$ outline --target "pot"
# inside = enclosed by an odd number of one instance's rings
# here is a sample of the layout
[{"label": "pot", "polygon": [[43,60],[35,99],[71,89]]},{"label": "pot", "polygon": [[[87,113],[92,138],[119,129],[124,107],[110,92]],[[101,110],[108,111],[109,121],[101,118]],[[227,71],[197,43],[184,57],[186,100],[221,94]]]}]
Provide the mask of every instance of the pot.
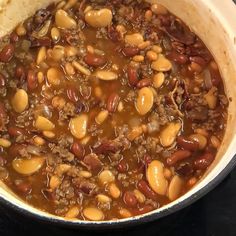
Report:
[{"label": "pot", "polygon": [[[182,197],[161,208],[143,215],[121,220],[95,222],[76,220],[69,220],[46,213],[28,205],[20,199],[0,181],[0,202],[15,209],[21,213],[40,220],[61,225],[73,227],[96,228],[111,228],[127,226],[158,219],[162,217],[170,214],[194,202],[213,188],[232,170],[236,163],[235,151],[236,141],[236,86],[233,86],[236,82],[236,7],[232,0],[227,0],[223,1],[219,0],[177,0],[173,1],[169,0],[157,0],[163,5],[180,18],[199,36],[210,50],[219,66],[224,82],[226,93],[230,101],[228,111],[228,121],[225,136],[216,158],[214,162],[198,184]],[[30,0],[0,0],[0,37],[12,30],[17,24],[34,13],[38,9],[53,1],[43,0],[32,1]],[[157,2],[153,0],[150,2]]]}]

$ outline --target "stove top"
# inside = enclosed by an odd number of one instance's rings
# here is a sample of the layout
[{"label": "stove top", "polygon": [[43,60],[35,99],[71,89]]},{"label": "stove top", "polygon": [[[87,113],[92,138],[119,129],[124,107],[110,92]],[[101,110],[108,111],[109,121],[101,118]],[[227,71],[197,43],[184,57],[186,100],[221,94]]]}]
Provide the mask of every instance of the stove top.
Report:
[{"label": "stove top", "polygon": [[143,235],[148,236],[154,235],[169,236],[223,236],[236,236],[236,230],[235,224],[236,220],[236,170],[234,170],[227,178],[212,191],[192,205],[178,212],[159,220],[127,229],[122,229],[122,231],[114,230],[111,234],[111,232],[100,231],[98,232],[79,230],[72,230],[48,225],[38,222],[34,222],[24,217],[17,217],[17,213],[4,207],[5,206],[0,206],[0,236],[7,236],[39,235],[62,236],[64,235],[69,236],[81,235],[86,236],[103,236],[110,235],[117,236],[121,235],[138,236],[141,231]]}]

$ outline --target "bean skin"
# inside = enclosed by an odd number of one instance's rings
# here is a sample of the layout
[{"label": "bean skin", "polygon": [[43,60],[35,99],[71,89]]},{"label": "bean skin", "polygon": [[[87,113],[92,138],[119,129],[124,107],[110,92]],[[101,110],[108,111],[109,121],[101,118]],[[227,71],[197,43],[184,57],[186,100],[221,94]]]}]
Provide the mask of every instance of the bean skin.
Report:
[{"label": "bean skin", "polygon": [[199,170],[204,170],[208,168],[214,160],[215,158],[213,154],[211,153],[205,153],[205,154],[197,158],[199,159],[195,160],[194,165],[195,168]]},{"label": "bean skin", "polygon": [[113,93],[108,97],[107,104],[107,110],[112,113],[114,113],[117,109],[120,99],[119,95],[117,93]]},{"label": "bean skin", "polygon": [[90,66],[97,67],[104,66],[106,63],[106,59],[102,56],[95,54],[88,53],[84,58],[85,63],[89,65]]},{"label": "bean skin", "polygon": [[82,145],[78,142],[74,142],[71,147],[72,154],[73,153],[78,159],[82,159],[85,153],[85,151]]},{"label": "bean skin", "polygon": [[134,210],[135,215],[139,215],[147,213],[155,209],[154,208],[154,207],[150,205],[146,205],[144,206]]},{"label": "bean skin", "polygon": [[122,52],[124,56],[128,57],[132,57],[138,54],[140,50],[139,49],[138,47],[133,47],[129,46],[131,47],[126,47],[122,49]]},{"label": "bean skin", "polygon": [[180,147],[184,149],[184,150],[195,151],[199,149],[199,145],[196,141],[188,139],[182,136],[178,136],[176,142],[177,140],[177,143]]},{"label": "bean skin", "polygon": [[141,88],[150,86],[152,83],[151,79],[145,78],[147,79],[143,79],[138,82],[136,86],[138,87],[136,88]]},{"label": "bean skin", "polygon": [[5,63],[9,62],[12,58],[14,54],[15,48],[13,44],[7,44],[0,52],[0,62],[4,62]]},{"label": "bean skin", "polygon": [[125,204],[129,207],[134,207],[136,206],[138,202],[136,197],[134,193],[132,191],[128,191],[124,193],[123,200]]},{"label": "bean skin", "polygon": [[136,86],[139,81],[138,78],[138,73],[137,69],[132,67],[128,67],[127,72],[129,84],[132,86]]},{"label": "bean skin", "polygon": [[38,84],[38,81],[36,76],[33,70],[29,70],[28,72],[27,79],[27,85],[29,90],[33,90],[37,88]]},{"label": "bean skin", "polygon": [[191,152],[187,150],[178,150],[172,154],[168,159],[167,157],[167,164],[170,166],[172,166],[178,162],[182,160],[186,159],[191,156]]},{"label": "bean skin", "polygon": [[156,194],[149,186],[147,182],[144,180],[140,180],[137,185],[137,188],[148,198],[153,199],[151,200],[156,200],[157,195]]}]

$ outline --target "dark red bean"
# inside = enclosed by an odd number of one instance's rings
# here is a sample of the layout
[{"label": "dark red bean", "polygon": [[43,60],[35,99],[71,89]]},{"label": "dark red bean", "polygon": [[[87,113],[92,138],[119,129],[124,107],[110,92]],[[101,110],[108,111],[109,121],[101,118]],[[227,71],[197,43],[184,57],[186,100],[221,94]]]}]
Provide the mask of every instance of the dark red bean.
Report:
[{"label": "dark red bean", "polygon": [[179,175],[184,177],[189,176],[194,172],[192,164],[191,164],[187,162],[185,163],[181,163],[179,166],[175,167],[175,172]]},{"label": "dark red bean", "polygon": [[191,152],[187,150],[177,150],[177,151],[173,153],[170,157],[166,158],[168,159],[166,160],[168,165],[171,166],[182,160],[189,158],[191,156]]},{"label": "dark red bean", "polygon": [[13,44],[7,44],[7,45],[3,47],[3,48],[0,52],[0,62],[4,62],[5,63],[9,62],[12,58],[14,54],[15,48]]},{"label": "dark red bean", "polygon": [[195,151],[199,149],[199,143],[193,140],[190,140],[182,136],[178,136],[177,138],[177,142],[178,146],[184,149],[184,150]]},{"label": "dark red bean", "polygon": [[29,90],[33,90],[37,88],[38,84],[38,81],[36,75],[33,70],[29,70],[28,72],[27,79],[27,86]]},{"label": "dark red bean", "polygon": [[138,54],[139,54],[140,49],[138,47],[134,47],[128,46],[130,47],[124,47],[122,50],[123,55],[127,57],[132,57]]},{"label": "dark red bean", "polygon": [[93,152],[99,155],[100,154],[106,155],[107,154],[111,153],[115,153],[119,150],[120,150],[121,147],[118,142],[117,142],[110,140],[103,140],[101,144],[100,145],[93,148]]},{"label": "dark red bean", "polygon": [[2,156],[0,156],[0,166],[3,167],[7,162],[6,158],[5,158]]},{"label": "dark red bean", "polygon": [[19,41],[19,37],[16,32],[13,31],[10,35],[10,41],[11,43],[15,43]]},{"label": "dark red bean", "polygon": [[74,142],[71,147],[71,150],[74,155],[79,159],[82,159],[85,153],[84,147],[78,142]]},{"label": "dark red bean", "polygon": [[202,57],[198,56],[192,56],[194,57],[189,57],[189,60],[192,62],[196,63],[202,67],[206,66],[206,62]]},{"label": "dark red bean", "polygon": [[135,215],[139,215],[147,213],[155,209],[154,208],[152,205],[146,205],[144,206],[134,210],[133,211]]},{"label": "dark red bean", "polygon": [[188,58],[185,54],[181,54],[174,51],[173,51],[169,54],[168,54],[167,58],[177,63],[178,64],[182,65],[187,63],[188,62]]},{"label": "dark red bean", "polygon": [[127,70],[128,80],[130,85],[132,86],[136,86],[139,81],[138,77],[138,73],[137,69],[130,66],[129,66]]},{"label": "dark red bean", "polygon": [[117,168],[117,170],[121,173],[126,173],[128,171],[129,167],[127,162],[123,159],[118,163]]},{"label": "dark red bean", "polygon": [[148,198],[153,199],[151,200],[156,200],[157,195],[156,194],[149,186],[147,182],[144,180],[140,180],[137,185],[137,188]]},{"label": "dark red bean", "polygon": [[141,80],[137,83],[136,87],[137,85],[137,88],[141,88],[151,86],[152,82],[152,80],[147,78]]},{"label": "dark red bean", "polygon": [[47,199],[49,201],[55,201],[56,200],[56,196],[55,192],[53,192],[49,189],[42,189],[41,191],[45,199]]},{"label": "dark red bean", "polygon": [[121,40],[121,36],[119,32],[112,26],[109,26],[108,29],[108,36],[113,42],[117,42]]},{"label": "dark red bean", "polygon": [[24,132],[24,130],[20,128],[15,126],[12,126],[8,128],[8,132],[10,136],[16,137],[23,134]]},{"label": "dark red bean", "polygon": [[33,48],[45,46],[46,47],[51,47],[52,43],[52,42],[51,38],[47,37],[43,37],[45,38],[40,38],[36,39],[36,38],[31,39],[31,46],[29,47]]},{"label": "dark red bean", "polygon": [[12,144],[9,149],[8,154],[12,157],[16,157],[20,154],[18,153],[24,149],[26,149],[26,145],[20,144]]},{"label": "dark red bean", "polygon": [[32,187],[30,183],[24,182],[15,182],[16,189],[20,192],[24,194],[28,194],[32,191]]},{"label": "dark red bean", "polygon": [[96,154],[89,154],[84,157],[83,162],[88,169],[89,170],[93,172],[98,173],[101,171],[102,167],[102,162],[101,162]]},{"label": "dark red bean", "polygon": [[120,99],[119,95],[117,93],[113,93],[108,97],[107,104],[107,110],[112,113],[116,112]]},{"label": "dark red bean", "polygon": [[6,82],[5,76],[4,75],[0,73],[0,88],[3,88],[5,86]]},{"label": "dark red bean", "polygon": [[69,99],[71,101],[75,103],[77,102],[79,98],[78,94],[78,90],[77,92],[76,88],[71,87],[66,90],[67,96]]},{"label": "dark red bean", "polygon": [[126,191],[124,194],[123,199],[124,203],[129,207],[136,207],[136,206],[138,203],[137,199],[135,195],[132,191]]},{"label": "dark red bean", "polygon": [[211,165],[215,158],[213,154],[211,153],[205,153],[205,154],[199,157],[198,158],[198,159],[194,161],[194,167],[199,170],[204,170],[206,169]]},{"label": "dark red bean", "polygon": [[19,83],[23,83],[25,80],[26,79],[26,75],[25,70],[23,66],[17,66],[15,70],[15,77],[21,82]]},{"label": "dark red bean", "polygon": [[90,66],[97,67],[104,66],[106,63],[107,62],[104,56],[99,55],[90,53],[88,53],[84,58],[85,63],[89,65]]}]

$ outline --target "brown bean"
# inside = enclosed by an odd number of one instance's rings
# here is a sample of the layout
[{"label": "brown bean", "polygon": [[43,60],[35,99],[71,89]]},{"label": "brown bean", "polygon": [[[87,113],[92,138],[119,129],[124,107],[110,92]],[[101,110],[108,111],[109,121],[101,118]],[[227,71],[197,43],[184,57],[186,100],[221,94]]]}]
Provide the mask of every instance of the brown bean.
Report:
[{"label": "brown bean", "polygon": [[78,95],[78,91],[75,89],[77,88],[71,87],[67,89],[66,92],[67,96],[69,99],[71,101],[75,103],[77,102],[79,98]]},{"label": "brown bean", "polygon": [[98,67],[103,66],[105,65],[107,61],[106,61],[105,57],[97,54],[88,53],[84,58],[85,63],[89,65],[89,66]]},{"label": "brown bean", "polygon": [[187,150],[178,150],[172,154],[168,159],[167,157],[167,164],[171,166],[182,160],[183,160],[191,156],[191,152]]},{"label": "brown bean", "polygon": [[10,35],[10,41],[11,43],[15,43],[19,41],[19,37],[15,31],[13,31]]},{"label": "brown bean", "polygon": [[33,70],[29,70],[27,76],[27,86],[29,90],[33,90],[37,88],[38,84],[38,83],[37,77],[34,71]]},{"label": "brown bean", "polygon": [[132,86],[136,86],[139,81],[138,78],[138,73],[137,69],[130,66],[129,66],[127,70],[128,80],[130,85]]},{"label": "brown bean", "polygon": [[96,154],[88,154],[90,155],[86,155],[83,160],[83,162],[89,170],[93,172],[98,173],[101,171],[102,167],[102,163],[99,159]]},{"label": "brown bean", "polygon": [[144,206],[134,210],[135,215],[139,215],[147,213],[155,209],[154,208],[152,205],[146,205]]},{"label": "brown bean", "polygon": [[192,57],[189,57],[189,60],[192,62],[196,63],[202,67],[204,67],[206,64],[206,62],[202,57],[196,56]]},{"label": "brown bean", "polygon": [[107,104],[107,110],[112,113],[116,112],[120,99],[119,95],[117,93],[113,93],[108,97]]},{"label": "brown bean", "polygon": [[193,151],[195,151],[199,149],[199,145],[196,141],[192,140],[189,139],[182,136],[178,136],[177,139],[177,144],[182,148],[186,150]]},{"label": "brown bean", "polygon": [[188,58],[185,54],[181,54],[174,51],[171,52],[171,53],[167,55],[167,58],[177,63],[178,64],[182,65],[187,63],[188,62]]},{"label": "brown bean", "polygon": [[15,70],[15,77],[21,82],[19,83],[24,83],[25,79],[26,79],[26,75],[25,70],[23,66],[17,66]]},{"label": "brown bean", "polygon": [[100,154],[106,155],[107,154],[111,153],[115,153],[120,149],[120,145],[116,145],[118,144],[114,142],[109,140],[104,140],[100,145],[93,148],[93,152],[99,155]]},{"label": "brown bean", "polygon": [[14,54],[15,48],[13,44],[7,44],[7,46],[6,44],[0,52],[0,62],[4,62],[5,63],[9,62],[12,58]]},{"label": "brown bean", "polygon": [[71,147],[72,154],[73,153],[78,159],[82,159],[85,153],[85,151],[82,145],[78,142],[74,142]]},{"label": "brown bean", "polygon": [[137,88],[141,88],[151,86],[152,82],[151,79],[146,78],[141,80],[137,83],[136,87],[137,85]]},{"label": "brown bean", "polygon": [[4,87],[6,83],[5,82],[6,80],[4,75],[0,73],[0,88],[3,88]]},{"label": "brown bean", "polygon": [[26,146],[22,144],[13,144],[9,149],[8,153],[11,157],[15,157],[19,155],[20,150],[22,150],[26,148]]},{"label": "brown bean", "polygon": [[17,191],[18,191],[24,194],[28,194],[32,191],[32,187],[30,183],[25,182],[21,181],[23,182],[15,182],[15,184]]},{"label": "brown bean", "polygon": [[128,171],[129,167],[127,162],[123,159],[118,163],[117,170],[121,173],[126,173]]},{"label": "brown bean", "polygon": [[8,132],[10,136],[16,137],[23,134],[24,132],[24,130],[20,128],[15,126],[12,126],[8,128]]},{"label": "brown bean", "polygon": [[153,199],[151,200],[156,200],[156,196],[157,196],[155,192],[149,187],[148,183],[144,180],[140,180],[137,185],[137,188],[148,198]]},{"label": "brown bean", "polygon": [[124,194],[123,199],[124,203],[129,207],[136,207],[136,206],[138,203],[137,199],[135,195],[132,191],[126,191]]},{"label": "brown bean", "polygon": [[7,162],[7,160],[2,156],[0,156],[0,167],[3,167]]},{"label": "brown bean", "polygon": [[52,43],[52,42],[51,38],[47,37],[42,37],[44,38],[37,38],[39,39],[34,38],[31,42],[31,43],[30,47],[33,48],[41,47],[43,46],[47,47],[51,47]]},{"label": "brown bean", "polygon": [[127,57],[132,57],[138,54],[139,54],[140,49],[137,47],[127,46],[129,47],[124,47],[122,50],[122,54]]},{"label": "brown bean", "polygon": [[213,154],[211,153],[205,153],[205,154],[199,157],[198,158],[198,159],[194,161],[194,165],[196,169],[203,170],[207,169],[211,164],[214,160],[215,158]]}]

